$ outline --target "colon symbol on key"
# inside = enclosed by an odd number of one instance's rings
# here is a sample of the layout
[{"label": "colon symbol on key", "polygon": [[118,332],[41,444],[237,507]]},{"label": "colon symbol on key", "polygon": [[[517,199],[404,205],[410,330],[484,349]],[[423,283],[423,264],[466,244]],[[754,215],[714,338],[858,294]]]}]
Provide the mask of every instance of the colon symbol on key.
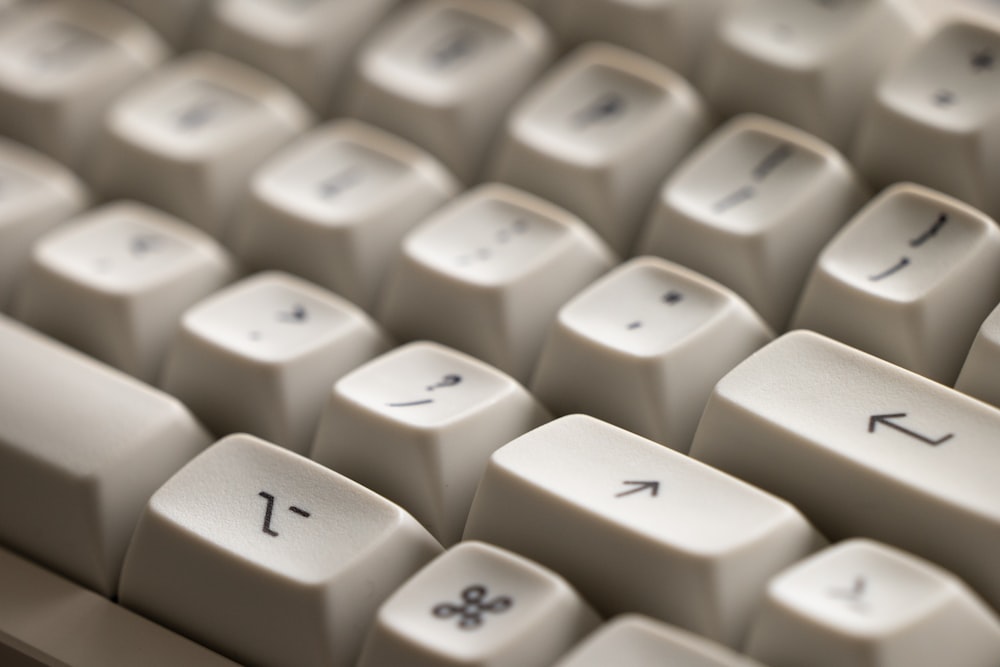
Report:
[{"label": "colon symbol on key", "polygon": [[[273,537],[277,537],[279,533],[271,528],[275,498],[273,495],[265,491],[260,491],[258,495],[266,500],[266,505],[262,531],[266,534]],[[293,505],[287,509],[291,512],[305,518],[309,518],[312,513]]]}]

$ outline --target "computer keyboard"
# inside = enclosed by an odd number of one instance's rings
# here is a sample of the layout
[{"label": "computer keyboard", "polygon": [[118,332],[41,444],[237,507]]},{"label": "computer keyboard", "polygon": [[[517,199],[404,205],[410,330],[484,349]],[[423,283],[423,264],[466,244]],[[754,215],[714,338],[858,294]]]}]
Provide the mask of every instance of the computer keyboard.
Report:
[{"label": "computer keyboard", "polygon": [[1000,2],[971,0],[0,0],[0,666],[570,667],[680,665],[703,667],[994,667],[1000,664],[1000,455],[1000,198],[992,181],[1000,162]]}]

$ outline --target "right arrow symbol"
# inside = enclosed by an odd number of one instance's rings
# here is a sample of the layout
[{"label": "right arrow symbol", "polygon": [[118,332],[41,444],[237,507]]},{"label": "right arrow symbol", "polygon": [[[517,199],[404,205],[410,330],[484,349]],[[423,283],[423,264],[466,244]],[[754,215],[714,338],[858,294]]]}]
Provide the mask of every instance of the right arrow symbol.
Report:
[{"label": "right arrow symbol", "polygon": [[936,446],[952,438],[954,434],[950,433],[939,438],[933,439],[899,425],[893,421],[893,420],[907,417],[907,413],[893,413],[889,414],[873,415],[869,418],[868,433],[874,433],[876,426],[881,424],[894,429],[909,436],[931,445]]},{"label": "right arrow symbol", "polygon": [[651,496],[655,497],[658,495],[659,483],[658,481],[623,481],[623,484],[632,486],[633,488],[627,490],[614,495],[617,497],[621,497],[647,490],[651,491]]}]

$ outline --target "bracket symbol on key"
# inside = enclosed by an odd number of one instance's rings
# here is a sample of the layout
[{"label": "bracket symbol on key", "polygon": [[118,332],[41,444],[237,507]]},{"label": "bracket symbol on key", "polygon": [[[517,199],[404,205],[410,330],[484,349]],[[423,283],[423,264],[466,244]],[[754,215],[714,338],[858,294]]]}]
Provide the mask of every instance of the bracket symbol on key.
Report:
[{"label": "bracket symbol on key", "polygon": [[[275,498],[272,494],[261,490],[258,495],[266,500],[265,514],[262,531],[266,534],[273,537],[277,537],[279,533],[271,528]],[[291,505],[288,510],[304,518],[309,518],[312,513],[296,506]]]}]

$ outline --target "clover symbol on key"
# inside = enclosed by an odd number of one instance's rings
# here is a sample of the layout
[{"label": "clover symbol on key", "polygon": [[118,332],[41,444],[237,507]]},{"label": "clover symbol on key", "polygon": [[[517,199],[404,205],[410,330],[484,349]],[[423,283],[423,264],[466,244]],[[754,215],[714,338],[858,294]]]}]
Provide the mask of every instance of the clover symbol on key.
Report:
[{"label": "clover symbol on key", "polygon": [[436,605],[432,608],[432,613],[436,618],[445,619],[459,616],[458,627],[467,630],[475,629],[482,625],[484,612],[500,613],[509,609],[513,603],[512,599],[507,596],[500,596],[487,601],[488,589],[482,585],[470,585],[461,592],[462,602],[457,604],[443,603]]}]

